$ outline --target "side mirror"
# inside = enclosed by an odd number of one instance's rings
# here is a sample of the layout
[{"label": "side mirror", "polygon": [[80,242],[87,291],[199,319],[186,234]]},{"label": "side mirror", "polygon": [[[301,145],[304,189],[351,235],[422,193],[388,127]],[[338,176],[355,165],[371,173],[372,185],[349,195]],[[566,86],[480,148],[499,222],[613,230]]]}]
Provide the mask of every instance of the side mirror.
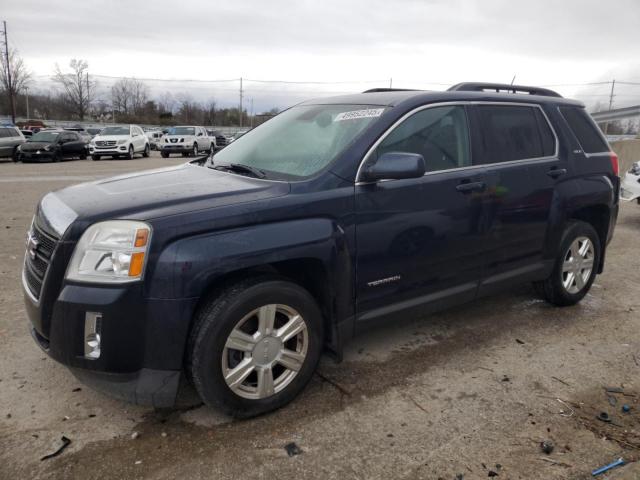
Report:
[{"label": "side mirror", "polygon": [[198,137],[203,136],[203,135],[200,131],[197,135]]},{"label": "side mirror", "polygon": [[361,180],[367,182],[373,182],[385,179],[401,179],[418,178],[424,175],[426,171],[425,161],[422,155],[413,153],[395,152],[388,152],[380,156],[375,163],[366,168],[362,173]]}]

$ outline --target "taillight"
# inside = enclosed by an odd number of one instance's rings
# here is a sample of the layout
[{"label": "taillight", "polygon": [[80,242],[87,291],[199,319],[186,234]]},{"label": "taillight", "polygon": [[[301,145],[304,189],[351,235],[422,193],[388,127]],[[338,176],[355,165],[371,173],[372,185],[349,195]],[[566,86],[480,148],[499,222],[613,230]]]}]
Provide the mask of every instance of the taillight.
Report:
[{"label": "taillight", "polygon": [[616,153],[612,151],[611,153],[610,151],[610,156],[613,172],[615,176],[619,176],[619,161],[618,157]]}]

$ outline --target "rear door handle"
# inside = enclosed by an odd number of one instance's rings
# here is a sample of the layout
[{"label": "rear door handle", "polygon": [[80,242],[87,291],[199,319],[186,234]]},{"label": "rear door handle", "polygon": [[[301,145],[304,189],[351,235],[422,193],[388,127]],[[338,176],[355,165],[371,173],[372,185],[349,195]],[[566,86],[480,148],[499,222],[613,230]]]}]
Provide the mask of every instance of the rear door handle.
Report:
[{"label": "rear door handle", "polygon": [[563,168],[559,169],[560,168],[552,168],[546,172],[548,176],[552,177],[553,178],[557,178],[567,173],[567,170]]},{"label": "rear door handle", "polygon": [[466,193],[474,191],[483,191],[486,187],[485,182],[465,182],[467,183],[462,183],[456,186],[456,190],[463,193]]}]

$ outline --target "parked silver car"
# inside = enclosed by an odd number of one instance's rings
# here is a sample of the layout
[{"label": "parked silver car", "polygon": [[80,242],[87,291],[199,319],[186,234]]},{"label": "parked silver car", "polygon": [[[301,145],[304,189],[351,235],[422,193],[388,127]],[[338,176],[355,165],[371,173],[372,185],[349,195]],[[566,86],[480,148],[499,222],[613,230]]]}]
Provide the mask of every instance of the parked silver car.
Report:
[{"label": "parked silver car", "polygon": [[17,149],[21,144],[25,143],[26,139],[21,132],[18,127],[10,126],[0,126],[0,158],[11,157],[15,162],[17,159]]}]

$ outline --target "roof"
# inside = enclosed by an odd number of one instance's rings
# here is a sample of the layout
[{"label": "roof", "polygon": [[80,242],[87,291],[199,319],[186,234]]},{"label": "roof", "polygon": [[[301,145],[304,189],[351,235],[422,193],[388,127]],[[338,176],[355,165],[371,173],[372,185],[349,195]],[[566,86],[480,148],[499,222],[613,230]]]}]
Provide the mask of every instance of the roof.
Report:
[{"label": "roof", "polygon": [[579,106],[584,106],[581,102],[561,97],[525,94],[467,91],[437,91],[415,90],[399,90],[381,89],[381,91],[368,92],[330,97],[313,99],[302,103],[304,105],[335,104],[369,105],[378,106],[395,106],[408,104],[415,105],[438,102],[457,101],[480,101],[513,102],[548,104],[559,104]]}]

